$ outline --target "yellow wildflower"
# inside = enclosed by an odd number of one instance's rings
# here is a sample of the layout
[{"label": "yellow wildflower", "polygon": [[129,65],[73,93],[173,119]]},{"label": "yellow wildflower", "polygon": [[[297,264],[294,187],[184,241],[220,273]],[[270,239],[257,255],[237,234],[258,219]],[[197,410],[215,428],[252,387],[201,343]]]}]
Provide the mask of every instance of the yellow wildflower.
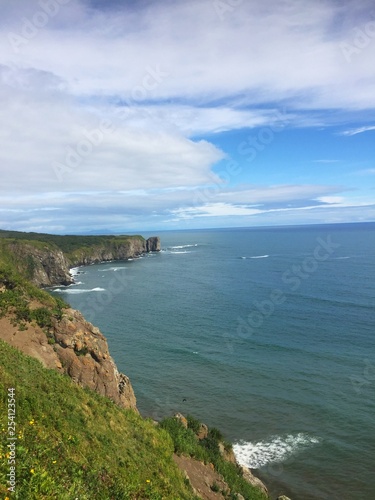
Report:
[{"label": "yellow wildflower", "polygon": [[33,419],[29,421],[29,425],[34,425],[34,421],[35,423],[34,419]]},{"label": "yellow wildflower", "polygon": [[55,460],[53,460],[52,463],[54,464],[58,461]]},{"label": "yellow wildflower", "polygon": [[146,483],[150,483],[150,480],[148,479],[147,478]]},{"label": "yellow wildflower", "polygon": [[30,471],[31,474],[34,474],[35,472],[34,468],[33,470],[32,468]]}]

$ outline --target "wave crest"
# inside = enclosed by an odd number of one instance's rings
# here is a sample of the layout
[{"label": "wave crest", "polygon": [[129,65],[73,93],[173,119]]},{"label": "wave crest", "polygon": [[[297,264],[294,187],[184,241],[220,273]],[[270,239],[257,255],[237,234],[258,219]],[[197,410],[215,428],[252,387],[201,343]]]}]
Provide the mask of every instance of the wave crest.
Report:
[{"label": "wave crest", "polygon": [[273,437],[270,441],[260,441],[255,443],[242,441],[233,445],[233,450],[237,459],[240,464],[252,469],[256,469],[264,466],[268,464],[282,462],[305,449],[319,443],[319,439],[303,433],[294,435],[278,436]]}]

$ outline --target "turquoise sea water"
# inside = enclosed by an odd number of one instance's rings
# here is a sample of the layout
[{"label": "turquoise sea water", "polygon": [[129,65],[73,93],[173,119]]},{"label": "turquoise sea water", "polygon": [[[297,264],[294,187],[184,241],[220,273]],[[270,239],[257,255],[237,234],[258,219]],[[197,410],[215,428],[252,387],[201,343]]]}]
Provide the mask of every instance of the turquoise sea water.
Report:
[{"label": "turquoise sea water", "polygon": [[375,267],[375,224],[348,224],[303,227],[161,232],[162,252],[126,262],[112,262],[80,268],[76,279],[79,284],[55,291],[99,326],[108,339],[110,350],[119,368],[131,378],[141,414],[158,419],[178,411],[192,414],[209,425],[219,427],[234,444],[238,459],[256,470],[267,484],[273,496],[283,492],[294,499],[375,499],[375,438],[374,429],[375,391]]}]

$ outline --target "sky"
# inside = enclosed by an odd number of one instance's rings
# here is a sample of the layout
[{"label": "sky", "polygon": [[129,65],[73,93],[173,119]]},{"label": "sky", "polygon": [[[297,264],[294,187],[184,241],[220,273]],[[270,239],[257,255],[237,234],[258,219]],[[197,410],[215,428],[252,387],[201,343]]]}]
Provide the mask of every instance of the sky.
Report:
[{"label": "sky", "polygon": [[375,221],[375,6],[373,0],[154,0],[132,1],[84,0],[0,0],[0,229],[57,233],[118,233],[181,229],[268,226]]}]

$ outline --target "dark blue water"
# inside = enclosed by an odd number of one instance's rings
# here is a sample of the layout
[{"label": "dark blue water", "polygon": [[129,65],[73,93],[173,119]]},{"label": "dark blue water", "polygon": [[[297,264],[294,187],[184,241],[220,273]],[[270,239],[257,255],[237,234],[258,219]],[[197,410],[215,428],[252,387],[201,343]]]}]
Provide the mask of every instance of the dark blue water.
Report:
[{"label": "dark blue water", "polygon": [[258,471],[274,495],[282,492],[296,499],[375,499],[375,436],[374,432],[375,364],[374,336],[375,328],[375,224],[356,224],[301,227],[168,232],[160,233],[163,251],[128,262],[107,263],[83,268],[77,278],[81,284],[57,292],[99,326],[108,339],[110,350],[119,368],[131,378],[141,413],[157,419],[175,412],[190,413],[208,424],[222,429],[228,439],[233,441],[238,459]]}]

